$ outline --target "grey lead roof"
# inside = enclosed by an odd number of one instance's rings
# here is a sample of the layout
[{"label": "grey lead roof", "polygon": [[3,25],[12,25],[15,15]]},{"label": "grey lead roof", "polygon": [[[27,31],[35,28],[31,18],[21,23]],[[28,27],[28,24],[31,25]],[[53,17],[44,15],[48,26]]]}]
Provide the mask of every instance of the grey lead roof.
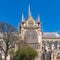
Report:
[{"label": "grey lead roof", "polygon": [[45,38],[60,38],[60,35],[56,32],[43,32],[43,33],[42,37]]}]

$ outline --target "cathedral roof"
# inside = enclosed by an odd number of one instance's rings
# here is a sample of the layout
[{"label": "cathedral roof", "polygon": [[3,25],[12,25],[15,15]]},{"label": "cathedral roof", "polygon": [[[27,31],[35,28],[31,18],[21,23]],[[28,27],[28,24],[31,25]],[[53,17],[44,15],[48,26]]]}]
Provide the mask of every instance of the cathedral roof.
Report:
[{"label": "cathedral roof", "polygon": [[60,38],[60,35],[56,32],[43,32],[43,33],[42,37],[45,38]]}]

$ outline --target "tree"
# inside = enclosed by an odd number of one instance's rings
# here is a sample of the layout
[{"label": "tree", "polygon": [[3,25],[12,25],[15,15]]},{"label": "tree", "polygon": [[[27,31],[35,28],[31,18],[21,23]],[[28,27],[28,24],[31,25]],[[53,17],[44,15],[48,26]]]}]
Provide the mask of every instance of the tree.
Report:
[{"label": "tree", "polygon": [[13,59],[14,60],[35,60],[35,59],[38,55],[37,51],[36,51],[30,47],[24,47],[26,48],[22,48],[16,51],[15,55]]},{"label": "tree", "polygon": [[16,32],[17,32],[16,28],[15,28],[11,25],[7,23],[3,22],[0,22],[0,32],[2,35],[2,37],[0,37],[1,38],[3,39],[4,44],[4,48],[2,45],[1,48],[3,51],[5,55],[4,54],[5,58],[4,60],[6,60],[8,53],[9,49],[13,48],[15,43],[17,39],[17,35]]}]

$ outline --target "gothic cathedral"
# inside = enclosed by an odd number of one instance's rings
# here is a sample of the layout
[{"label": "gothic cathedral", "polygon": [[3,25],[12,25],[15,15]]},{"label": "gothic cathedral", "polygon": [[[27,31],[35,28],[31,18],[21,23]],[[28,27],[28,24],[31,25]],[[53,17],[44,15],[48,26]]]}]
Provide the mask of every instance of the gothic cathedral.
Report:
[{"label": "gothic cathedral", "polygon": [[56,32],[42,32],[42,26],[40,21],[40,17],[39,14],[37,20],[34,19],[31,14],[30,7],[29,5],[28,18],[27,20],[24,19],[24,15],[22,13],[22,22],[20,26],[19,24],[19,28],[21,32],[20,33],[21,38],[22,36],[22,40],[26,41],[29,46],[35,49],[38,53],[38,58],[35,60],[60,60],[60,35]]}]

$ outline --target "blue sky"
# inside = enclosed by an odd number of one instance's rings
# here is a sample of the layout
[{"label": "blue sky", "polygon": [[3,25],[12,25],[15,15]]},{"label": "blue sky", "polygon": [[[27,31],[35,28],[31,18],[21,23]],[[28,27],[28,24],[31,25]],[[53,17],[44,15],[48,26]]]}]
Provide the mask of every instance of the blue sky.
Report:
[{"label": "blue sky", "polygon": [[22,11],[24,13],[25,17],[26,20],[28,17],[28,6],[30,2],[32,15],[33,16],[35,20],[36,19],[38,15],[39,12],[41,20],[42,26],[42,30],[46,32],[56,32],[60,33],[60,0],[0,0],[0,23],[2,21],[7,22],[11,24],[17,28],[18,28],[18,23],[21,23],[21,19]]}]

